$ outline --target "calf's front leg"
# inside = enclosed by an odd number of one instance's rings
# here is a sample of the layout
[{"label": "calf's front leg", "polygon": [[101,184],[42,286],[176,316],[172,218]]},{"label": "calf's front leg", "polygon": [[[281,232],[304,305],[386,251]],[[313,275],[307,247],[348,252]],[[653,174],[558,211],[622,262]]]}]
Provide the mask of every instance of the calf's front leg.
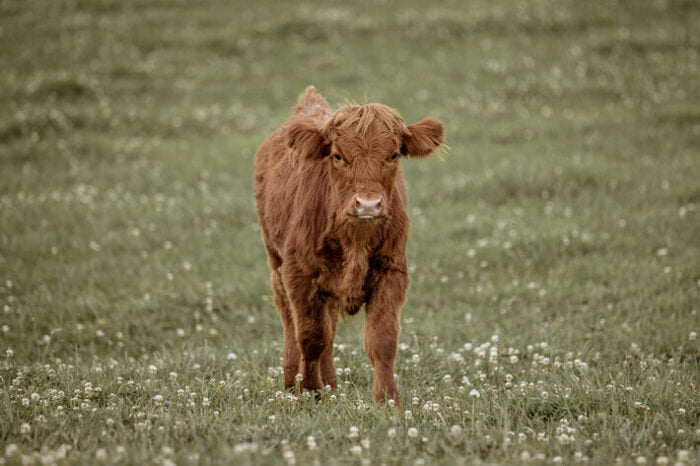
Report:
[{"label": "calf's front leg", "polygon": [[[322,372],[323,357],[329,353],[332,361],[332,343],[335,326],[329,294],[319,287],[313,278],[296,273],[292,268],[284,269],[283,273],[284,287],[287,291],[292,310],[294,321],[296,343],[300,357],[299,372],[303,378],[299,384],[301,389],[317,391],[323,388],[324,381],[322,375],[328,376],[327,370]],[[335,380],[330,380],[332,386]]]},{"label": "calf's front leg", "polygon": [[[297,341],[299,350],[301,354],[301,362],[300,373],[304,376],[300,385],[302,389],[318,391],[324,386],[324,376],[328,377],[327,368],[322,367],[329,356],[332,364],[332,343],[333,335],[332,330],[333,324],[329,314],[328,304],[320,299],[313,299],[305,309],[299,309],[297,316]],[[330,384],[337,386],[331,379]]]},{"label": "calf's front leg", "polygon": [[279,313],[283,326],[284,349],[283,354],[284,384],[285,388],[291,388],[295,386],[295,375],[299,373],[300,357],[296,339],[296,332],[293,315],[293,311],[288,300],[286,292],[282,283],[282,279],[278,271],[275,269],[272,274],[272,283],[275,303]]},{"label": "calf's front leg", "polygon": [[322,384],[325,386],[330,386],[331,390],[336,391],[338,386],[333,359],[333,345],[339,313],[337,306],[329,306],[328,309],[330,312],[328,315],[330,320],[326,322],[330,336],[330,345],[324,349],[320,360]]},{"label": "calf's front leg", "polygon": [[375,401],[380,402],[392,400],[400,407],[400,400],[394,379],[394,367],[400,330],[400,311],[405,298],[408,281],[406,273],[398,270],[390,270],[383,275],[374,286],[370,300],[367,304],[367,313],[363,334],[364,347],[374,369],[374,385],[373,392]]}]

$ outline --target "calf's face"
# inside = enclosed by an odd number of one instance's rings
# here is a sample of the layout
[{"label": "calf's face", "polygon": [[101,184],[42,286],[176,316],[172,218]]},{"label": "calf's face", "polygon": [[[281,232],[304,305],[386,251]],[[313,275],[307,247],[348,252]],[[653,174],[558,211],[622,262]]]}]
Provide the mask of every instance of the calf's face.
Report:
[{"label": "calf's face", "polygon": [[335,203],[335,212],[354,220],[367,221],[375,220],[385,216],[391,197],[399,161],[400,148],[394,135],[387,130],[371,130],[363,137],[350,130],[339,135],[332,141],[330,149],[329,172],[333,196]]},{"label": "calf's face", "polygon": [[388,107],[378,104],[362,105],[348,105],[337,111],[323,127],[317,128],[305,121],[291,121],[287,133],[287,142],[292,151],[295,162],[299,159],[304,163],[327,163],[331,188],[331,208],[337,217],[342,217],[354,222],[375,222],[387,216],[400,161],[404,156],[424,157],[435,151],[443,141],[444,131],[442,123],[429,117],[416,124],[406,126],[400,116]]}]

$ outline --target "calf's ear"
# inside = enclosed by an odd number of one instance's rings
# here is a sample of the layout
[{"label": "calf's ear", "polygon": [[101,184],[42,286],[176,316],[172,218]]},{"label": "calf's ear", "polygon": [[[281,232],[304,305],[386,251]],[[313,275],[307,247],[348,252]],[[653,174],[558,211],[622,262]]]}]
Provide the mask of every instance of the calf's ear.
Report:
[{"label": "calf's ear", "polygon": [[286,139],[287,146],[292,149],[293,162],[298,162],[310,159],[319,159],[329,155],[330,145],[327,141],[323,133],[322,129],[307,121],[299,120],[294,120],[289,123],[287,130]]},{"label": "calf's ear", "polygon": [[444,128],[441,122],[432,118],[426,118],[417,123],[407,126],[408,132],[404,135],[401,150],[401,154],[416,157],[424,157],[429,155],[435,151],[443,142],[444,138]]}]

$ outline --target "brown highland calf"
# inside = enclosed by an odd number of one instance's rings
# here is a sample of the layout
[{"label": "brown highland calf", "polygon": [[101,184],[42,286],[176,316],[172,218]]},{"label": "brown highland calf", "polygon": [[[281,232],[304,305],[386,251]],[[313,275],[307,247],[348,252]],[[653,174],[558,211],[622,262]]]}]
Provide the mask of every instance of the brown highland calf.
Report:
[{"label": "brown highland calf", "polygon": [[262,144],[256,155],[255,194],[260,223],[271,269],[274,297],[284,328],[284,369],[285,387],[295,387],[297,374],[301,374],[300,389],[318,390],[327,385],[336,390],[337,382],[333,364],[333,343],[338,315],[353,315],[366,305],[366,320],[363,333],[364,348],[374,368],[374,397],[377,402],[390,399],[401,406],[394,378],[394,365],[400,328],[399,317],[408,283],[405,249],[409,225],[406,209],[406,191],[399,163],[402,157],[424,157],[434,152],[444,140],[443,124],[429,117],[408,127],[394,110],[381,104],[347,105],[333,113],[324,98],[310,85],[300,97],[289,119]]}]

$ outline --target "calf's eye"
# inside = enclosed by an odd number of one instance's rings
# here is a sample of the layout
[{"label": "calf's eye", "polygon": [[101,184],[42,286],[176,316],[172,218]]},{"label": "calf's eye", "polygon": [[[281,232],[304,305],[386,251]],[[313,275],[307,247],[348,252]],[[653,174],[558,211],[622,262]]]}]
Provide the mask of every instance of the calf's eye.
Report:
[{"label": "calf's eye", "polygon": [[390,158],[392,160],[396,160],[398,157],[398,153],[393,153]]},{"label": "calf's eye", "polygon": [[342,158],[340,154],[337,153],[335,154],[334,155],[335,160],[340,161],[342,160]]}]

